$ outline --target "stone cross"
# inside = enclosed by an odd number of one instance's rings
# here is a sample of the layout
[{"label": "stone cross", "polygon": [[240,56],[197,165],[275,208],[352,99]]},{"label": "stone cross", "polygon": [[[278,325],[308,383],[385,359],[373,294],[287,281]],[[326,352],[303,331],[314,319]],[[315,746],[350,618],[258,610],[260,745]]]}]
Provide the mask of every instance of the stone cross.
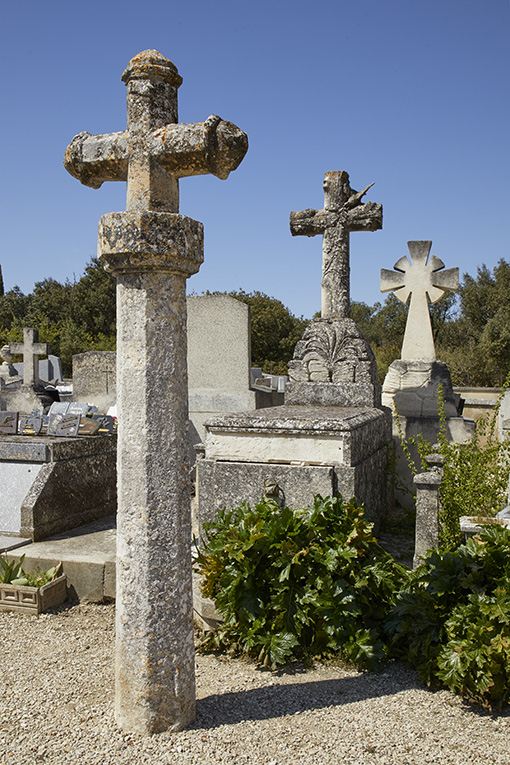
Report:
[{"label": "stone cross", "polygon": [[326,319],[350,317],[350,278],[349,243],[351,231],[374,231],[382,228],[382,205],[370,202],[362,203],[362,199],[373,183],[360,192],[354,191],[350,186],[348,173],[344,171],[325,172],[323,187],[324,191],[324,209],[320,210],[308,209],[290,214],[290,228],[292,235],[300,235],[313,236],[319,234],[323,234],[323,244],[321,316]]},{"label": "stone cross", "polygon": [[23,343],[11,343],[9,347],[11,354],[23,354],[23,385],[33,387],[39,383],[39,357],[47,354],[51,352],[51,348],[49,344],[45,343],[39,343],[38,330],[34,328],[24,328],[23,333]]},{"label": "stone cross", "polygon": [[446,290],[457,290],[459,285],[459,268],[446,269],[442,260],[432,254],[429,259],[432,241],[409,241],[408,246],[410,257],[403,256],[394,265],[395,271],[381,269],[381,292],[393,291],[402,302],[407,303],[411,297],[401,355],[402,360],[414,359],[435,360],[435,350],[428,301],[435,303],[443,296]]},{"label": "stone cross", "polygon": [[99,225],[98,248],[100,260],[117,279],[118,494],[116,626],[116,720],[123,729],[145,734],[185,727],[195,716],[195,689],[191,574],[191,520],[187,433],[188,407],[186,311],[186,278],[198,271],[203,259],[203,224],[178,214],[178,178],[210,172],[223,180],[241,161],[247,149],[247,137],[238,127],[215,116],[196,124],[177,124],[177,89],[183,81],[173,63],[152,49],[133,57],[122,77],[127,86],[127,132],[95,136],[83,133],[73,139],[65,154],[65,167],[82,182],[97,189],[105,180],[127,181],[127,211],[103,215]]}]

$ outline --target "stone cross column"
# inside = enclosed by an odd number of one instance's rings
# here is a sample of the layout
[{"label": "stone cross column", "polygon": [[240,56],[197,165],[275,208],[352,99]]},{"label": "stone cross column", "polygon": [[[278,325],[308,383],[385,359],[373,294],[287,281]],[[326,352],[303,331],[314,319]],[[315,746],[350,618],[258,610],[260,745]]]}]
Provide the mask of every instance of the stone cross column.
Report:
[{"label": "stone cross column", "polygon": [[325,172],[323,187],[324,191],[324,210],[308,209],[290,214],[290,228],[292,235],[300,235],[313,236],[319,234],[323,234],[323,249],[321,315],[322,319],[345,318],[350,317],[350,284],[349,239],[351,231],[374,231],[382,228],[382,205],[369,202],[362,204],[361,200],[373,184],[358,193],[350,187],[348,172],[343,171]]},{"label": "stone cross column", "polygon": [[405,303],[411,298],[401,354],[403,360],[422,359],[420,360],[434,361],[436,357],[427,294],[431,304],[437,302],[444,294],[446,290],[457,290],[459,282],[459,268],[445,269],[443,261],[434,255],[429,256],[432,241],[409,241],[408,246],[410,258],[403,256],[394,265],[395,271],[381,269],[381,292],[394,291],[395,296]]},{"label": "stone cross column", "polygon": [[117,381],[119,426],[118,465],[117,596],[116,637],[116,719],[123,729],[143,733],[181,729],[195,718],[195,693],[191,574],[191,522],[187,433],[188,411],[185,279],[198,270],[203,260],[203,224],[178,214],[178,178],[210,172],[223,179],[239,165],[247,149],[247,136],[234,125],[214,116],[199,124],[177,124],[177,90],[182,81],[174,64],[156,51],[144,51],[130,61],[122,77],[127,86],[128,127],[126,132],[95,136],[83,133],[73,139],[64,158],[65,167],[85,184],[98,188],[104,180],[127,180],[127,211],[103,215],[99,225],[98,249],[101,262],[117,277]]},{"label": "stone cross column", "polygon": [[12,354],[23,354],[23,385],[28,386],[32,388],[39,383],[39,357],[50,353],[51,349],[49,344],[38,342],[39,337],[37,329],[31,328],[24,328],[23,333],[23,343],[11,343],[9,347]]}]

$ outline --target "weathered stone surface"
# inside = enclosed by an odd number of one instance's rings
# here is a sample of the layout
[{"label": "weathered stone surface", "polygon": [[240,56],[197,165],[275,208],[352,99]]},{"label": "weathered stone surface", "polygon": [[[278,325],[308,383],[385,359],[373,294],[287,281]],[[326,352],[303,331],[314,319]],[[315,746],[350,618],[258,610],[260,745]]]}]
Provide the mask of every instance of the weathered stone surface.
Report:
[{"label": "weathered stone surface", "polygon": [[419,565],[427,551],[437,547],[439,543],[439,512],[440,508],[439,493],[439,488],[442,478],[440,472],[433,471],[415,475],[414,482],[416,489],[416,516],[415,541],[414,568]]},{"label": "weathered stone surface", "polygon": [[336,488],[335,472],[332,466],[298,465],[254,462],[217,461],[207,459],[197,461],[198,478],[200,487],[199,505],[200,533],[204,524],[213,520],[218,510],[225,506],[230,509],[237,507],[243,501],[249,502],[253,507],[266,493],[268,480],[278,487],[276,499],[281,506],[287,506],[296,508],[308,506],[313,500],[314,495],[331,496]]},{"label": "weathered stone surface", "polygon": [[105,412],[116,403],[117,394],[116,387],[116,351],[92,351],[73,355],[72,361],[73,369],[73,397],[75,401],[84,401],[97,406],[99,410]]},{"label": "weathered stone surface", "polygon": [[23,354],[23,385],[33,387],[39,382],[39,356],[46,355],[50,352],[50,348],[49,344],[38,342],[38,330],[33,328],[24,328],[23,333],[23,343],[11,343],[9,347],[11,354]]},{"label": "weathered stone surface", "polygon": [[45,436],[4,436],[0,441],[0,530],[39,540],[55,533],[59,533],[115,512],[116,508],[116,438],[111,436],[97,436],[90,438],[53,438]]},{"label": "weathered stone surface", "polygon": [[407,303],[410,295],[411,298],[401,355],[403,360],[418,359],[434,361],[435,351],[428,302],[434,303],[442,297],[446,290],[458,290],[458,268],[444,270],[445,263],[434,255],[429,256],[432,241],[409,241],[408,246],[410,258],[404,256],[395,263],[395,271],[381,269],[381,292],[393,291],[402,302]]},{"label": "weathered stone surface", "polygon": [[348,318],[350,314],[350,284],[349,239],[351,231],[374,231],[382,228],[382,205],[369,202],[362,204],[362,198],[373,184],[369,185],[361,192],[357,192],[350,187],[349,176],[346,171],[333,171],[325,173],[323,185],[324,191],[324,209],[318,210],[308,209],[290,214],[290,228],[292,235],[300,235],[313,236],[319,234],[323,235],[322,289],[321,312],[322,319],[339,318]]},{"label": "weathered stone surface", "polygon": [[[278,407],[212,418],[207,422],[206,459],[197,461],[199,493],[199,518],[210,518],[214,508],[227,504],[232,497],[252,496],[260,491],[262,477],[275,476],[276,482],[281,482],[286,474],[284,469],[295,462],[306,469],[304,473],[314,475],[314,468],[332,468],[334,472],[333,493],[339,493],[346,498],[356,497],[366,506],[368,517],[377,525],[385,509],[386,497],[386,446],[390,437],[390,417],[380,409],[290,406]],[[287,501],[294,497],[290,506],[302,506],[304,494],[294,496],[290,489],[285,491]],[[317,476],[324,475],[317,469]]]},{"label": "weathered stone surface", "polygon": [[286,404],[354,406],[377,406],[380,402],[380,388],[377,377],[377,367],[373,353],[355,322],[348,318],[342,319],[313,319],[305,330],[303,337],[296,345],[293,358],[289,363],[289,377],[290,385],[286,386],[285,397]]},{"label": "weathered stone surface", "polygon": [[392,411],[394,406],[400,416],[413,417],[438,417],[438,394],[441,386],[446,417],[457,417],[457,411],[450,373],[445,363],[440,361],[408,360],[401,359],[393,361],[389,368],[383,385],[382,398],[382,406],[388,406]]},{"label": "weathered stone surface", "polygon": [[172,62],[151,49],[132,58],[122,77],[127,86],[127,132],[96,136],[80,133],[68,148],[64,161],[67,169],[84,184],[97,188],[105,181],[127,180],[127,211],[103,215],[99,227],[98,246],[100,261],[117,277],[117,377],[119,432],[118,472],[119,492],[117,567],[116,670],[116,719],[122,728],[144,734],[182,728],[194,719],[195,706],[190,543],[191,521],[187,450],[188,407],[185,279],[198,270],[203,259],[203,225],[179,214],[178,178],[209,172],[223,179],[240,163],[247,149],[247,136],[235,126],[214,116],[197,125],[177,125],[177,90],[183,80]]}]

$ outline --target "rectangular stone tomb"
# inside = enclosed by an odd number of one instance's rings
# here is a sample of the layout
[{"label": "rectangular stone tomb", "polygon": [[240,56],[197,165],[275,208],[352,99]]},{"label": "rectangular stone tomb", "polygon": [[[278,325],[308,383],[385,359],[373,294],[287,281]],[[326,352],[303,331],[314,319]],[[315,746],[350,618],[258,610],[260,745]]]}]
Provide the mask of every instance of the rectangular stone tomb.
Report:
[{"label": "rectangular stone tomb", "polygon": [[273,496],[279,503],[294,507],[304,507],[310,504],[315,494],[327,495],[340,494],[347,500],[354,496],[365,506],[366,516],[378,526],[386,505],[386,448],[391,436],[391,421],[386,413],[376,408],[364,410],[340,407],[283,406],[213,418],[206,423],[205,458],[197,460],[198,511],[200,530],[205,522],[212,521],[217,511],[225,506],[232,508],[244,500],[255,503],[263,496]]},{"label": "rectangular stone tomb", "polygon": [[116,437],[109,435],[96,435],[92,438],[66,438],[62,437],[13,435],[0,437],[0,534],[24,537],[37,541],[54,534],[60,533],[116,512]]}]

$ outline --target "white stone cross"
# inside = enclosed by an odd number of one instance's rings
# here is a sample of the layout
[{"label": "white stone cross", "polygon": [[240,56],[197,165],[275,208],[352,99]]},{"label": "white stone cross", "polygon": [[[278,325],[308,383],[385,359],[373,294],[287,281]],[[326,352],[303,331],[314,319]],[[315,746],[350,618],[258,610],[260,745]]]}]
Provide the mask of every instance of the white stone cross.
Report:
[{"label": "white stone cross", "polygon": [[39,382],[39,357],[47,354],[51,352],[50,344],[38,342],[38,330],[34,328],[24,328],[23,333],[23,343],[11,343],[9,347],[11,354],[23,354],[23,385],[33,387]]},{"label": "white stone cross", "polygon": [[457,290],[459,285],[459,268],[445,269],[443,261],[434,255],[429,256],[432,241],[409,241],[408,246],[410,257],[403,256],[394,265],[395,271],[381,269],[381,292],[393,291],[402,302],[407,303],[411,297],[401,355],[401,359],[412,359],[435,360],[435,350],[428,301],[435,303],[443,296],[446,290]]},{"label": "white stone cross", "polygon": [[148,50],[132,58],[122,77],[127,87],[127,131],[94,136],[84,132],[75,137],[65,153],[64,163],[69,172],[85,184],[98,189],[104,181],[127,181],[127,211],[104,214],[99,224],[98,247],[100,261],[117,279],[117,340],[118,476],[115,711],[117,722],[124,730],[143,734],[182,729],[195,717],[195,665],[194,661],[189,467],[186,307],[186,278],[198,271],[203,259],[203,224],[179,214],[178,178],[209,173],[224,179],[241,163],[248,146],[247,136],[238,127],[213,115],[203,123],[177,124],[177,89],[183,81],[173,63],[156,51]]},{"label": "white stone cross", "polygon": [[292,235],[300,235],[313,236],[319,234],[323,234],[323,246],[321,314],[322,318],[348,318],[350,314],[350,276],[349,245],[350,231],[374,231],[382,228],[382,205],[370,202],[362,204],[361,200],[373,184],[371,184],[361,192],[357,192],[350,187],[349,176],[346,171],[334,171],[325,173],[323,185],[324,191],[324,209],[320,210],[308,209],[290,214],[290,228]]}]

